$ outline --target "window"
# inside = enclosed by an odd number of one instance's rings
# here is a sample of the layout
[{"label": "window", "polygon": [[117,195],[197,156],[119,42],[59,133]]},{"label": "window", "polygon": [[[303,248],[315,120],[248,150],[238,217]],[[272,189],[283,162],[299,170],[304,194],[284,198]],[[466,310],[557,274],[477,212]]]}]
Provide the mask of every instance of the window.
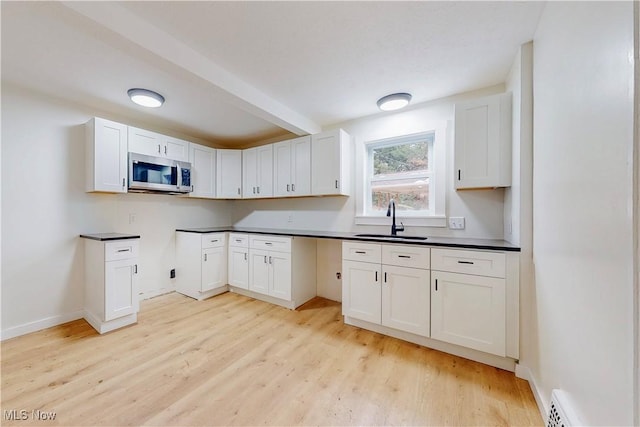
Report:
[{"label": "window", "polygon": [[397,216],[410,217],[418,217],[431,216],[435,214],[434,167],[434,149],[435,131],[371,142],[366,145],[367,158],[365,168],[366,173],[365,192],[365,216],[385,216],[390,199],[395,200]]}]

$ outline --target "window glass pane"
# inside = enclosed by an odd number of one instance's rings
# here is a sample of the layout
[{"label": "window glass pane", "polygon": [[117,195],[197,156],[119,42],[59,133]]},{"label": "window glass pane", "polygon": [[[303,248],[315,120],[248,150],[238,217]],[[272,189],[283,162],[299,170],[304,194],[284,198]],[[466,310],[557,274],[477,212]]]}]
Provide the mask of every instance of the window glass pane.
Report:
[{"label": "window glass pane", "polygon": [[398,179],[400,174],[394,174],[394,179],[377,179],[371,181],[371,213],[386,213],[389,202],[393,198],[395,202],[397,211],[426,211],[430,209],[429,202],[429,178],[424,176],[418,176],[412,177],[407,173],[404,179]]},{"label": "window glass pane", "polygon": [[[428,145],[430,141],[426,138],[421,141],[383,147],[373,148],[373,176],[401,172],[416,171],[421,170],[426,171],[429,165],[428,152]],[[430,138],[432,141],[433,137],[431,134]]]}]

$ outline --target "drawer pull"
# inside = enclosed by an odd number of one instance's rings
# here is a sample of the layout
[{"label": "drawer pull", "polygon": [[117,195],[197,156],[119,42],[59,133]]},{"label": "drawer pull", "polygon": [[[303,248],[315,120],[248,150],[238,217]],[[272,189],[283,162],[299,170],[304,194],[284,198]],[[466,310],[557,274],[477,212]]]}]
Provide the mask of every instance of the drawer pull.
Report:
[{"label": "drawer pull", "polygon": [[409,259],[412,257],[408,255],[398,255],[399,258],[404,258]]},{"label": "drawer pull", "polygon": [[271,246],[274,244],[271,242],[265,242],[265,245]]},{"label": "drawer pull", "polygon": [[384,275],[384,282],[387,283],[387,272],[385,272]]},{"label": "drawer pull", "polygon": [[375,275],[375,280],[377,283],[378,279],[378,273],[376,270]]},{"label": "drawer pull", "polygon": [[236,239],[234,240],[238,243],[242,243],[242,239]]},{"label": "drawer pull", "polygon": [[438,279],[435,279],[435,291],[438,291]]},{"label": "drawer pull", "polygon": [[272,256],[269,256],[269,264],[272,264]]},{"label": "drawer pull", "polygon": [[138,268],[136,263],[134,266],[134,274],[137,274],[138,272]]},{"label": "drawer pull", "polygon": [[206,263],[207,259],[207,254],[204,254],[204,260]]},{"label": "drawer pull", "polygon": [[116,251],[120,253],[125,252],[130,252],[131,249],[129,248],[125,249],[120,249]]},{"label": "drawer pull", "polygon": [[219,241],[219,239],[215,239],[210,241],[211,243],[215,243]]},{"label": "drawer pull", "polygon": [[366,251],[355,251],[356,254],[366,254]]},{"label": "drawer pull", "polygon": [[247,253],[244,253],[244,260],[247,261]]},{"label": "drawer pull", "polygon": [[464,261],[458,260],[457,262],[460,264],[465,264],[472,265],[475,263],[471,261]]},{"label": "drawer pull", "polygon": [[290,184],[287,184],[287,192],[290,192]]}]

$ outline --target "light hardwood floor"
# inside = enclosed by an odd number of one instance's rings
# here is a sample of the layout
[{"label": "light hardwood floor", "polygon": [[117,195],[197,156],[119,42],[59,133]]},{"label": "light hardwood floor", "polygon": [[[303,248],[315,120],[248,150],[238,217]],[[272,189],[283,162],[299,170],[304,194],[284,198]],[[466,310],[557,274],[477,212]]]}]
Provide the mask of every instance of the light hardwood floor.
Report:
[{"label": "light hardwood floor", "polygon": [[[542,421],[527,382],[517,379],[512,373],[343,324],[339,303],[317,298],[294,312],[232,293],[227,293],[201,302],[173,293],[142,302],[138,324],[101,336],[82,320],[2,342],[2,398],[3,425],[412,425],[543,425]],[[7,421],[5,410],[27,410],[27,421]],[[33,420],[33,410],[54,411],[57,417],[52,421]]]}]

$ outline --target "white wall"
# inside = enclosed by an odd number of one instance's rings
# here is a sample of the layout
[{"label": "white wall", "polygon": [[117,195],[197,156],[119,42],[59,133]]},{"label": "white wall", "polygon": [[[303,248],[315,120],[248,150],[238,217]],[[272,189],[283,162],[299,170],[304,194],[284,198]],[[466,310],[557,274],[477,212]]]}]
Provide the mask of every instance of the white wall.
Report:
[{"label": "white wall", "polygon": [[549,2],[544,9],[534,40],[534,87],[533,252],[535,271],[534,315],[529,326],[537,332],[530,340],[531,349],[520,360],[529,370],[533,386],[547,404],[552,388],[564,389],[583,425],[631,425],[633,421],[633,344],[633,235],[632,212],[633,86],[633,2]]},{"label": "white wall", "polygon": [[[81,233],[114,232],[141,234],[140,277],[140,291],[147,297],[173,290],[175,286],[169,278],[169,271],[174,265],[174,230],[178,227],[229,225],[231,221],[228,202],[184,199],[166,195],[126,194],[122,195],[90,194],[84,192],[84,122],[100,112],[2,84],[2,334],[3,338],[78,318],[83,307],[84,260]],[[105,116],[110,119],[127,124],[126,118]],[[136,213],[136,223],[129,224],[129,213]]]},{"label": "white wall", "polygon": [[[355,156],[352,163],[352,196],[290,199],[234,201],[233,218],[235,225],[251,227],[277,227],[281,228],[315,230],[328,228],[339,231],[358,231],[387,232],[391,223],[384,226],[360,226],[353,224],[356,213],[355,200],[359,195],[355,193],[355,171],[362,166],[363,158]],[[453,170],[453,123],[454,103],[504,91],[504,86],[497,86],[421,104],[395,113],[384,113],[338,124],[333,128],[342,128],[350,134],[356,145],[369,141],[433,130],[433,123],[449,122],[446,152],[447,170]],[[451,230],[444,228],[407,227],[407,234],[422,234],[438,236],[503,239],[503,231],[504,191],[500,189],[456,192],[453,186],[453,181],[448,175],[446,184],[446,215],[451,216],[462,216],[466,218],[466,230]],[[293,221],[288,221],[291,215]]]},{"label": "white wall", "polygon": [[[356,207],[356,198],[361,196],[356,190],[356,171],[363,169],[363,159],[355,154],[361,151],[353,149],[351,197],[330,197],[287,199],[234,201],[233,218],[235,226],[256,227],[271,227],[306,230],[321,230],[326,229],[341,231],[387,233],[390,228],[390,221],[385,221],[385,226],[355,225]],[[355,145],[370,141],[433,130],[435,125],[443,122],[447,123],[446,157],[447,171],[453,171],[453,124],[455,103],[504,91],[504,86],[500,85],[421,104],[395,113],[384,113],[338,124],[333,128],[342,128],[350,134]],[[446,175],[446,215],[466,217],[466,230],[450,230],[446,228],[406,226],[405,234],[475,238],[502,239],[504,234],[504,189],[455,192],[451,172]],[[341,243],[332,241],[319,243],[317,247],[317,285],[318,295],[341,302],[341,280],[337,279],[335,273],[341,271]]]}]

